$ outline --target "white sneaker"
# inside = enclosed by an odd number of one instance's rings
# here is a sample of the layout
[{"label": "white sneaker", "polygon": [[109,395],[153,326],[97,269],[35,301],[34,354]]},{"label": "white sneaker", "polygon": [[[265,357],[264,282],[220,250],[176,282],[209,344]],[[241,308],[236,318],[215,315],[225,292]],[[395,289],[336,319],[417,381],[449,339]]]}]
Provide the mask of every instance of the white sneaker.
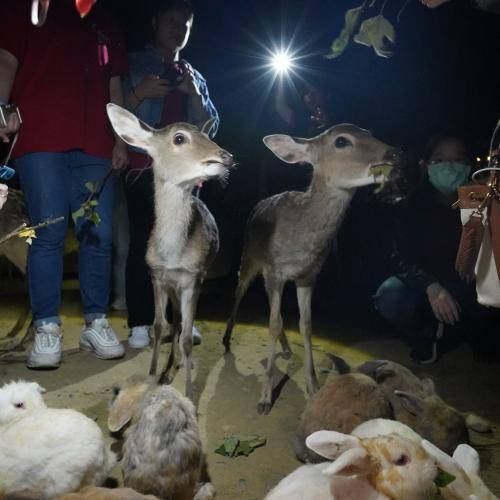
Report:
[{"label": "white sneaker", "polygon": [[140,349],[148,347],[150,343],[149,331],[150,327],[148,326],[137,326],[132,328],[131,333],[128,339],[128,343],[131,348]]},{"label": "white sneaker", "polygon": [[26,364],[28,368],[55,368],[59,366],[62,355],[62,333],[59,325],[55,323],[43,323],[36,328],[33,347],[30,353]]},{"label": "white sneaker", "polygon": [[125,353],[123,345],[121,344],[106,318],[98,318],[93,320],[90,324],[83,327],[79,345],[82,350],[91,351],[100,359],[113,359],[123,357]]}]

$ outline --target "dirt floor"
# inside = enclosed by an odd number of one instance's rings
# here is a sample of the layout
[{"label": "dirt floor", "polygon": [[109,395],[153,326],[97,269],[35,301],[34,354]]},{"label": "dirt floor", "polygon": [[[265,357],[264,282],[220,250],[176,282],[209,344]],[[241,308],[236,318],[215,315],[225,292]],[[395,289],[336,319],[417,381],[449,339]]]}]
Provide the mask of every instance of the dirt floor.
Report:
[{"label": "dirt floor", "polygon": [[[279,358],[278,367],[286,378],[271,413],[266,416],[257,415],[256,408],[264,373],[263,362],[266,356],[267,334],[266,323],[267,309],[261,295],[253,291],[243,305],[234,333],[232,354],[224,357],[221,342],[225,318],[230,305],[225,292],[211,293],[209,288],[201,297],[197,324],[203,335],[203,344],[194,349],[195,369],[195,401],[212,477],[220,499],[262,499],[266,492],[284,476],[299,465],[294,457],[290,443],[306,400],[303,367],[303,350],[297,328],[296,308],[290,307],[285,313],[285,322],[294,353],[289,362]],[[472,411],[490,420],[495,431],[488,435],[471,434],[471,441],[481,454],[483,477],[493,491],[500,496],[500,364],[488,364],[475,361],[468,345],[462,345],[447,355],[435,366],[424,370],[409,363],[407,347],[395,338],[366,329],[333,322],[328,318],[314,321],[314,356],[323,380],[329,366],[324,352],[333,352],[344,357],[351,363],[358,363],[367,359],[388,358],[405,364],[419,373],[433,378],[440,393],[446,401],[463,411]],[[134,350],[127,347],[126,358],[116,361],[103,361],[77,349],[81,323],[81,311],[75,283],[66,283],[63,300],[62,317],[64,324],[64,358],[60,369],[51,371],[30,371],[25,366],[26,352],[19,352],[0,357],[0,382],[22,378],[36,381],[46,388],[45,400],[52,407],[68,407],[80,410],[97,421],[105,432],[108,400],[113,383],[134,374],[147,374],[151,350]],[[267,439],[267,444],[248,457],[226,458],[213,452],[229,434],[257,434]],[[0,337],[14,324],[22,296],[3,294],[0,298]],[[111,323],[123,341],[128,337],[124,313],[113,313]],[[183,389],[183,375],[181,371],[173,384],[178,388]],[[120,482],[120,470],[114,470],[114,477]],[[162,347],[165,354],[169,345]]]}]

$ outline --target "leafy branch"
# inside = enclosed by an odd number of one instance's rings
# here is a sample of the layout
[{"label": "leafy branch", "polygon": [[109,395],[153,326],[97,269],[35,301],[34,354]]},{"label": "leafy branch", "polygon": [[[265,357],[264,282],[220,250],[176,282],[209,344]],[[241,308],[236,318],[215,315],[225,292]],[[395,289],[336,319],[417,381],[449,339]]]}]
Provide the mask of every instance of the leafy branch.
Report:
[{"label": "leafy branch", "polygon": [[47,226],[64,220],[63,216],[60,217],[46,220],[45,221],[34,226],[28,226],[26,222],[22,224],[12,231],[8,233],[0,239],[0,245],[4,243],[13,237],[17,236],[21,238],[26,238],[26,243],[31,244],[33,238],[36,238],[36,230],[40,229]]}]

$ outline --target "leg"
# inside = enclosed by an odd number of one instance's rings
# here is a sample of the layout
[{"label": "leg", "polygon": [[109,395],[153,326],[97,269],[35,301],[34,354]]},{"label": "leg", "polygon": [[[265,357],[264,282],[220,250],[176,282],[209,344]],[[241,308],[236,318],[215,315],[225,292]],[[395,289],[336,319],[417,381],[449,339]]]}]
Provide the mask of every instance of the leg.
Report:
[{"label": "leg", "polygon": [[126,268],[126,298],[128,313],[128,324],[130,328],[141,326],[151,325],[155,317],[153,289],[150,270],[145,260],[147,246],[154,222],[154,193],[152,172],[145,171],[138,177],[130,176],[125,183],[125,192],[129,217],[130,240]]},{"label": "leg", "polygon": [[318,384],[315,371],[312,351],[311,338],[312,332],[311,309],[311,304],[313,285],[301,286],[297,284],[297,294],[300,318],[300,331],[304,340],[306,367],[306,380],[308,393],[311,395],[315,393],[318,389]]},{"label": "leg", "polygon": [[[76,238],[80,241],[79,264],[80,290],[82,299],[84,316],[87,323],[105,316],[108,310],[111,278],[112,224],[113,200],[115,179],[112,175],[107,181],[100,194],[96,211],[99,215],[100,221],[97,225],[80,216],[75,222]],[[72,151],[71,156],[71,184],[70,199],[72,212],[76,211],[87,198],[90,190],[84,185],[89,182],[98,183],[99,187],[109,167],[109,160],[88,155],[80,151]]]},{"label": "leg", "polygon": [[281,302],[284,283],[266,275],[264,275],[267,294],[269,302],[270,310],[269,330],[270,336],[270,343],[267,362],[266,372],[266,376],[260,401],[257,408],[260,414],[268,414],[271,408],[272,400],[273,381],[272,377],[274,369],[277,339],[282,335],[283,325],[281,314]]},{"label": "leg", "polygon": [[238,285],[235,294],[235,299],[230,318],[228,320],[225,333],[223,339],[223,343],[226,353],[230,352],[230,345],[232,332],[240,303],[250,284],[258,272],[258,268],[252,260],[245,257],[245,251],[244,251],[239,274]]},{"label": "leg", "polygon": [[[59,222],[38,230],[37,235],[29,249],[27,270],[31,305],[35,325],[46,323],[60,323],[58,315],[61,299],[61,287],[63,272],[63,255],[64,241],[67,229],[67,220]],[[70,182],[68,166],[68,157],[66,153],[35,153],[22,156],[15,162],[20,176],[21,185],[26,197],[27,209],[31,224],[35,225],[49,218],[67,217],[69,206],[69,199],[68,195]]]},{"label": "leg", "polygon": [[116,188],[113,215],[113,294],[114,298],[113,303],[113,308],[120,310],[125,309],[126,284],[125,280],[126,272],[126,266],[129,243],[129,224],[127,206],[124,191],[123,180],[121,176],[119,180],[116,184]]},{"label": "leg", "polygon": [[159,383],[163,383],[170,384],[173,380],[177,372],[179,366],[175,364],[176,357],[178,359],[179,339],[182,327],[181,322],[181,314],[179,302],[174,290],[170,290],[169,293],[173,319],[170,327],[171,347],[166,366],[160,376]]},{"label": "leg", "polygon": [[161,282],[153,277],[153,286],[155,309],[155,317],[153,325],[154,335],[153,354],[150,367],[149,375],[156,375],[161,336],[166,330],[167,324],[165,316],[166,307],[168,302],[168,296]]},{"label": "leg", "polygon": [[182,358],[182,362],[186,371],[186,396],[190,399],[192,399],[192,381],[191,376],[192,362],[191,358],[193,345],[193,341],[192,332],[198,297],[199,297],[200,283],[196,283],[190,288],[181,292],[181,298],[182,331],[179,340],[179,345]]}]

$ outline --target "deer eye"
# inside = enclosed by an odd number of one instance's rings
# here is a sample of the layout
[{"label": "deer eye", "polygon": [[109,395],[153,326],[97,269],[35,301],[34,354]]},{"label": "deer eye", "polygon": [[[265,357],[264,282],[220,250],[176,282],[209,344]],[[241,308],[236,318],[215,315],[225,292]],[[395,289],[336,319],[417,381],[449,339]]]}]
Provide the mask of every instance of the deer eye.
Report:
[{"label": "deer eye", "polygon": [[340,149],[353,144],[347,138],[343,136],[340,136],[336,138],[334,143],[335,147]]},{"label": "deer eye", "polygon": [[186,138],[184,134],[179,133],[174,136],[174,144],[177,145],[181,145],[185,143],[186,142]]},{"label": "deer eye", "polygon": [[24,403],[20,402],[16,402],[18,403],[14,403],[14,407],[17,409],[24,409],[25,407]]},{"label": "deer eye", "polygon": [[409,457],[407,455],[403,454],[393,463],[398,466],[403,466],[407,465],[410,461]]}]

